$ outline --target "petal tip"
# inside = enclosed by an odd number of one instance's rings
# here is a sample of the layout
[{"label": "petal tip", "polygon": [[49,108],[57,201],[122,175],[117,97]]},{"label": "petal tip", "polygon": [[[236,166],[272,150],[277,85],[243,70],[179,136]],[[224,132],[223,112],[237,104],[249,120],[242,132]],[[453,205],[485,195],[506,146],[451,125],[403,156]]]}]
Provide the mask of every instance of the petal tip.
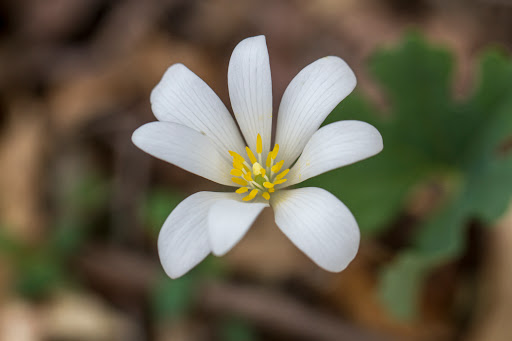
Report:
[{"label": "petal tip", "polygon": [[264,47],[265,49],[267,48],[266,41],[266,37],[263,35],[259,35],[257,36],[249,37],[244,39],[238,43],[235,47],[233,51],[233,55],[237,53],[244,52],[246,48],[250,48],[251,44],[253,46],[259,46],[260,48]]},{"label": "petal tip", "polygon": [[138,128],[132,133],[131,140],[133,144],[139,148],[142,148],[140,147],[144,134],[145,136],[145,132],[146,128],[143,128],[148,124],[144,124]]}]

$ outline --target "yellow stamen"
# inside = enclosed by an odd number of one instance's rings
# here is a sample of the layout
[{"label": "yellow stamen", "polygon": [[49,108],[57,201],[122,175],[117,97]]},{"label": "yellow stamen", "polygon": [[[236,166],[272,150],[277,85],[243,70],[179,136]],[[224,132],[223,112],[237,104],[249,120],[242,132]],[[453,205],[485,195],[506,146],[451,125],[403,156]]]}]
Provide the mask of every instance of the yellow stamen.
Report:
[{"label": "yellow stamen", "polygon": [[263,185],[264,187],[269,188],[273,188],[274,186],[274,184],[269,182],[264,182]]},{"label": "yellow stamen", "polygon": [[287,175],[290,170],[291,169],[286,169],[275,177],[275,180],[280,180],[285,176]]},{"label": "yellow stamen", "polygon": [[257,162],[257,160],[254,155],[250,148],[246,146],[246,151],[251,162],[253,164]]},{"label": "yellow stamen", "polygon": [[246,160],[244,158],[237,153],[233,151],[229,151],[229,154],[233,157],[234,161],[236,161],[240,163],[242,163]]},{"label": "yellow stamen", "polygon": [[247,181],[243,180],[244,179],[236,178],[235,177],[231,179],[233,182],[241,186],[246,186],[248,185]]},{"label": "yellow stamen", "polygon": [[244,161],[243,165],[245,170],[248,171],[252,168],[248,165],[248,163]]},{"label": "yellow stamen", "polygon": [[276,159],[277,157],[277,155],[279,151],[279,144],[276,144],[274,147],[274,148],[270,154],[271,154],[272,159]]},{"label": "yellow stamen", "polygon": [[282,161],[279,161],[276,165],[272,166],[271,171],[274,173],[280,172],[279,171],[282,167],[284,163],[284,160],[280,160]]},{"label": "yellow stamen", "polygon": [[242,199],[244,201],[249,201],[253,199],[254,199],[254,198],[257,194],[258,193],[258,189],[254,189],[250,192],[251,193]]},{"label": "yellow stamen", "polygon": [[260,134],[258,134],[257,137],[257,145],[256,150],[258,154],[261,154],[262,152],[262,139]]},{"label": "yellow stamen", "polygon": [[243,173],[242,172],[240,169],[232,169],[230,172],[231,175],[239,177],[242,176]]},{"label": "yellow stamen", "polygon": [[229,172],[233,176],[232,181],[240,186],[235,192],[240,194],[249,193],[242,199],[245,201],[250,201],[260,194],[266,201],[270,200],[271,193],[274,193],[276,190],[275,186],[283,183],[287,181],[284,177],[289,173],[289,169],[281,171],[284,164],[284,159],[276,163],[280,147],[279,144],[275,144],[272,150],[268,152],[264,165],[262,161],[263,143],[261,135],[257,133],[255,154],[247,145],[245,148],[247,156],[251,162],[247,162],[244,157],[233,151],[228,152],[233,158],[233,169]]},{"label": "yellow stamen", "polygon": [[233,160],[233,168],[237,169],[242,170],[244,167],[242,163],[238,162],[235,160]]},{"label": "yellow stamen", "polygon": [[251,178],[251,173],[250,171],[246,173],[245,173],[243,177],[244,177],[244,179],[250,182],[253,181],[252,176]]}]

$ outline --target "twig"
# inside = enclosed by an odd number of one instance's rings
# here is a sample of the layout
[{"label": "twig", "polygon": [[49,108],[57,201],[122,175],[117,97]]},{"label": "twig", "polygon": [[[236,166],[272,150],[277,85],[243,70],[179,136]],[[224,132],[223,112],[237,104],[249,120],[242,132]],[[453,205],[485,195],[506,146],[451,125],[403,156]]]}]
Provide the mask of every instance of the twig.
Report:
[{"label": "twig", "polygon": [[201,298],[201,307],[208,311],[234,314],[244,317],[266,329],[278,331],[305,340],[311,340],[340,341],[344,340],[357,341],[382,341],[388,339],[383,337],[349,324],[335,317],[308,307],[293,298],[258,288],[221,283],[210,283],[204,286]]}]

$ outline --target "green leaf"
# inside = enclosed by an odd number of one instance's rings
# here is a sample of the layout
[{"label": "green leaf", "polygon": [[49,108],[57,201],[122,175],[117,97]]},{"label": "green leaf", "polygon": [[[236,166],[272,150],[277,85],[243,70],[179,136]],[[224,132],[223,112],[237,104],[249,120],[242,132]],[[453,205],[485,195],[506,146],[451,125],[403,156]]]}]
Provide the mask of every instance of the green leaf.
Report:
[{"label": "green leaf", "polygon": [[434,261],[427,256],[411,252],[403,252],[392,267],[385,268],[381,275],[380,299],[396,317],[406,320],[417,314],[417,306],[422,283],[429,268]]},{"label": "green leaf", "polygon": [[[405,318],[414,316],[419,292],[424,278],[433,268],[458,256],[465,248],[465,236],[468,220],[479,217],[484,223],[490,223],[504,213],[510,201],[512,192],[512,156],[509,149],[503,156],[498,148],[512,133],[512,62],[495,51],[484,54],[481,65],[480,80],[473,97],[462,103],[457,103],[445,95],[450,93],[446,85],[450,83],[442,74],[450,74],[449,58],[421,42],[411,43],[410,37],[404,44],[395,51],[376,56],[377,60],[375,72],[392,99],[395,139],[409,143],[417,153],[427,155],[433,166],[429,171],[430,175],[455,173],[462,175],[451,179],[451,191],[447,192],[444,205],[422,223],[411,247],[398,254],[396,258],[383,272],[381,280],[381,298],[397,316]],[[425,91],[425,85],[413,81],[415,77],[426,76],[423,71],[414,69],[425,68],[432,74],[424,81],[432,85],[439,82],[440,93],[429,89],[423,99],[419,93]],[[413,139],[403,131],[408,129],[420,135]],[[436,113],[427,115],[432,109],[430,101],[439,107]],[[410,97],[418,108],[415,112]],[[410,89],[404,87],[408,81]]]},{"label": "green leaf", "polygon": [[389,145],[391,139],[396,145],[411,148],[433,162],[448,161],[457,152],[450,148],[451,128],[446,126],[446,111],[451,110],[450,92],[453,69],[453,57],[446,49],[435,46],[430,46],[419,34],[409,34],[405,39],[401,46],[395,49],[378,51],[370,60],[370,71],[382,87],[383,91],[387,94],[392,106],[388,137],[383,140]]},{"label": "green leaf", "polygon": [[248,323],[240,318],[232,317],[224,321],[221,326],[221,335],[220,340],[229,341],[255,341],[259,338],[257,338],[255,329]]},{"label": "green leaf", "polygon": [[17,270],[18,272],[15,284],[16,290],[23,296],[33,299],[40,299],[47,295],[57,286],[64,281],[64,272],[60,263],[50,256],[43,253],[34,253],[21,262]]},{"label": "green leaf", "polygon": [[150,298],[152,310],[155,316],[160,319],[166,319],[177,320],[186,316],[192,311],[195,301],[199,286],[206,280],[214,278],[222,278],[225,274],[225,270],[220,260],[213,257],[208,257],[202,262],[188,273],[177,279],[171,279],[163,275],[157,282],[154,288],[152,288]]},{"label": "green leaf", "polygon": [[391,310],[401,317],[411,317],[416,311],[417,296],[425,277],[433,268],[458,256],[465,248],[465,235],[468,221],[477,218],[488,224],[501,216],[509,204],[512,192],[512,171],[510,147],[504,148],[504,142],[512,136],[512,65],[510,58],[497,51],[483,53],[473,93],[467,100],[455,101],[451,92],[454,66],[454,56],[448,49],[430,44],[418,32],[407,35],[402,43],[395,48],[377,51],[370,59],[370,71],[389,101],[387,112],[380,112],[360,94],[353,94],[343,101],[332,113],[325,124],[344,119],[356,119],[365,121],[375,126],[383,136],[384,150],[377,156],[306,181],[300,186],[319,186],[331,191],[350,208],[357,220],[364,237],[384,231],[407,207],[413,189],[436,180],[443,194],[432,213],[421,218],[410,246],[398,253],[395,259],[383,272],[381,280],[381,296]]},{"label": "green leaf", "polygon": [[8,229],[4,226],[0,224],[0,256],[5,256],[14,258],[18,257],[25,251],[25,247],[17,239],[13,237],[8,233]]},{"label": "green leaf", "polygon": [[151,305],[155,316],[160,319],[164,318],[177,319],[187,315],[191,310],[195,292],[197,288],[197,284],[194,277],[189,275],[173,280],[165,277],[158,281],[155,287],[152,291]]},{"label": "green leaf", "polygon": [[142,215],[147,226],[149,227],[151,235],[157,236],[164,222],[171,212],[185,197],[182,193],[160,189],[155,189],[149,193],[147,199],[142,208]]}]

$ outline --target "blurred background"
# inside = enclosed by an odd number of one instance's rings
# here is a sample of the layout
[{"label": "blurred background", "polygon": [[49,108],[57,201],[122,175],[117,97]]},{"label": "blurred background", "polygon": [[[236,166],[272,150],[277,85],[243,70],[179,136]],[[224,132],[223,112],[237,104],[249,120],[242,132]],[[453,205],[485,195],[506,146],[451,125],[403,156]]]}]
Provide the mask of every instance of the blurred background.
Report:
[{"label": "blurred background", "polygon": [[[93,0],[3,0],[0,4],[0,341],[279,340],[431,340],[512,341],[512,212],[510,205],[512,186],[512,2],[507,0],[357,0],[275,1],[181,0],[125,1]],[[338,106],[327,120],[356,119],[370,122],[382,132],[385,148],[380,155],[308,181],[304,186],[320,186],[334,193],[354,212],[364,237],[356,260],[341,274],[326,273],[311,262],[275,226],[271,209],[265,211],[239,245],[222,258],[209,257],[186,276],[172,281],[163,274],[156,250],[157,233],[168,214],[184,197],[200,190],[224,190],[213,183],[146,155],[131,144],[130,136],[139,125],[153,120],[148,97],[168,66],[180,61],[206,81],[229,107],[227,71],[231,51],[241,39],[263,33],[267,38],[272,72],[275,113],[286,86],[301,68],[325,55],[339,55],[355,70],[358,80],[357,90]]]}]

